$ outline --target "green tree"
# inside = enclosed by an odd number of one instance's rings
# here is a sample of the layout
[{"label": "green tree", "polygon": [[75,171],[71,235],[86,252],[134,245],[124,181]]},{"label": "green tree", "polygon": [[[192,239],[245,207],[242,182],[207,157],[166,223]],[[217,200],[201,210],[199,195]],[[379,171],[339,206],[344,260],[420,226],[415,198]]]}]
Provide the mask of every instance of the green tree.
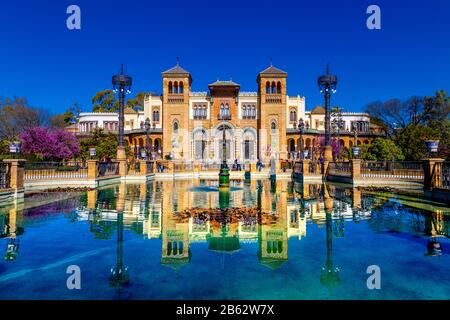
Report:
[{"label": "green tree", "polygon": [[[116,96],[111,90],[107,89],[96,93],[92,99],[92,105],[93,103],[92,110],[94,112],[118,112],[119,108],[119,102],[116,98]],[[125,104],[125,108],[129,107],[137,111],[143,110],[145,97],[147,93],[143,92],[138,92],[136,96],[127,100]]]},{"label": "green tree", "polygon": [[92,110],[94,112],[117,112],[119,108],[119,103],[115,96],[115,95],[112,91],[112,90],[107,89],[96,93],[92,99],[92,105],[93,103]]},{"label": "green tree", "polygon": [[405,159],[405,158],[401,149],[395,142],[389,139],[380,138],[376,138],[370,146],[370,153],[373,154],[376,159],[380,161],[383,160],[389,160],[393,161],[396,160],[401,161]]},{"label": "green tree", "polygon": [[403,154],[407,160],[419,160],[426,155],[425,139],[438,139],[440,142],[438,156],[448,158],[450,158],[450,102],[446,92],[441,90],[436,92],[434,96],[420,97],[415,96],[403,101],[396,99],[392,99],[385,102],[374,102],[367,105],[366,110],[371,116],[372,122],[382,126],[385,130],[388,137],[392,138],[401,149]]},{"label": "green tree", "polygon": [[146,94],[145,92],[141,92],[137,94],[136,95],[136,96],[127,100],[127,107],[130,107],[136,111],[142,111],[144,108],[144,102]]},{"label": "green tree", "polygon": [[[95,147],[96,149],[97,158],[101,159],[106,158],[114,159],[116,156],[118,144],[118,138],[116,134],[109,132],[104,132],[103,129],[95,129],[89,137],[83,138],[80,139],[81,158],[86,159],[90,158],[89,151],[89,147]],[[128,156],[131,151],[127,145],[126,150]]]},{"label": "green tree", "polygon": [[425,144],[425,140],[432,139],[436,136],[434,130],[429,127],[422,125],[415,125],[411,124],[404,129],[397,133],[396,142],[401,149],[406,160],[418,161],[422,159],[426,156],[427,152]]},{"label": "green tree", "polygon": [[64,128],[70,125],[74,124],[78,121],[79,115],[82,111],[77,102],[75,102],[72,106],[63,113],[54,115],[54,116],[50,118],[50,125],[53,127]]}]

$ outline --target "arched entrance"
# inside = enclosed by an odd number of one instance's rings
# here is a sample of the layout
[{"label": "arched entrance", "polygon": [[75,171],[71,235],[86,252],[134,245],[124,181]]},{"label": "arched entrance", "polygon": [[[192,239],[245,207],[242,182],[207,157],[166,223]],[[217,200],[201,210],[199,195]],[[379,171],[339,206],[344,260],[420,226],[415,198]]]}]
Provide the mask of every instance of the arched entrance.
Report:
[{"label": "arched entrance", "polygon": [[193,145],[194,151],[194,159],[197,160],[203,160],[207,158],[207,143],[208,139],[207,134],[205,129],[201,128],[194,130],[193,136],[194,146]]},{"label": "arched entrance", "polygon": [[245,128],[243,132],[242,138],[243,148],[242,153],[244,161],[245,160],[250,160],[248,161],[257,160],[255,159],[256,149],[256,130],[253,128]]},{"label": "arched entrance", "polygon": [[218,162],[222,161],[223,157],[223,130],[225,130],[225,145],[226,153],[225,151],[227,161],[234,159],[235,155],[235,145],[234,130],[232,126],[228,123],[225,122],[218,125],[215,131],[215,138],[214,136],[215,144],[215,153],[216,157],[215,158]]}]

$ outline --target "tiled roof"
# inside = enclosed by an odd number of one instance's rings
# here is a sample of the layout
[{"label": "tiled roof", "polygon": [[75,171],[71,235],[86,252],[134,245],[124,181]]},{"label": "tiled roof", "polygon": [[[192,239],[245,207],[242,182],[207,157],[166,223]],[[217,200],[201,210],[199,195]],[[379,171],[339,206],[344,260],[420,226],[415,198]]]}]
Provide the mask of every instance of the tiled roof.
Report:
[{"label": "tiled roof", "polygon": [[321,106],[317,106],[312,110],[309,112],[312,114],[325,114],[325,109]]},{"label": "tiled roof", "polygon": [[225,81],[221,80],[217,80],[217,81],[211,84],[208,85],[211,86],[240,86],[240,85],[236,83],[231,80]]},{"label": "tiled roof", "polygon": [[179,65],[179,63],[178,62],[175,66],[161,73],[164,74],[189,74],[189,72],[187,71]]},{"label": "tiled roof", "polygon": [[275,74],[282,75],[286,75],[288,74],[284,71],[280,69],[275,67],[271,64],[269,67],[259,73],[262,74]]}]

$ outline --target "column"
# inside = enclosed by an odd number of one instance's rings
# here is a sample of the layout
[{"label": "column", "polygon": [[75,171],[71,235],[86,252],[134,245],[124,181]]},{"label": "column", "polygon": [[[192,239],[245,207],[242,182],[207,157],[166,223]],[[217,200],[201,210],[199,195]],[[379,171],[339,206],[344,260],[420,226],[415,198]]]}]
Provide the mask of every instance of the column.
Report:
[{"label": "column", "polygon": [[17,191],[23,191],[24,187],[24,164],[26,160],[22,159],[6,159],[2,161],[5,163],[9,163],[10,165],[10,187],[11,189],[15,189]]}]

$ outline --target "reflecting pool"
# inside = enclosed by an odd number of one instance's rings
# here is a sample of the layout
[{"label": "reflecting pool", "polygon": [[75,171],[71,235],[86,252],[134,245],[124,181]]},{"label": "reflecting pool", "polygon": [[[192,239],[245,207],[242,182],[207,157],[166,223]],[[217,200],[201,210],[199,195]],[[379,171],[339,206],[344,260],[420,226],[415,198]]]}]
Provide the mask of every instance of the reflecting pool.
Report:
[{"label": "reflecting pool", "polygon": [[[121,184],[93,191],[64,193],[51,192],[28,194],[23,203],[16,203],[0,208],[0,247],[3,257],[0,262],[0,299],[450,299],[449,208],[445,205],[424,200],[418,196],[361,190],[333,184],[307,185],[286,180],[270,181],[233,181],[229,191],[219,191],[216,187],[219,182],[210,180],[166,180],[135,184]],[[368,266],[379,266],[381,289],[368,289]],[[81,290],[68,290],[68,278],[73,279],[69,266],[79,266]]]}]

